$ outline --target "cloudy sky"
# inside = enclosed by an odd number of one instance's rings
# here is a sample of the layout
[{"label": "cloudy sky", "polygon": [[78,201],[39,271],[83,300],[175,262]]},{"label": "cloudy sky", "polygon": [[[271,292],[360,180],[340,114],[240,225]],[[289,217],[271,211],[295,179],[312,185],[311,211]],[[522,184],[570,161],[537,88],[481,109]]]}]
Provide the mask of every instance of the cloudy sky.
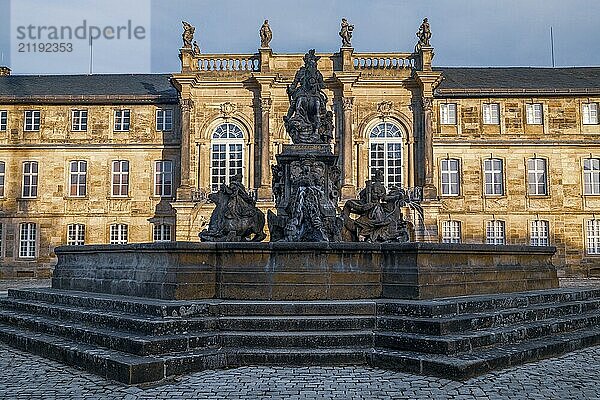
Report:
[{"label": "cloudy sky", "polygon": [[175,72],[179,67],[177,52],[181,44],[181,20],[187,20],[196,26],[196,37],[203,53],[254,53],[259,45],[258,30],[264,19],[268,17],[273,33],[271,46],[275,52],[303,52],[312,47],[323,53],[336,51],[341,44],[338,36],[340,17],[346,17],[355,27],[352,43],[356,51],[411,51],[415,44],[415,33],[423,17],[429,17],[433,34],[432,41],[436,56],[433,62],[439,66],[551,66],[550,27],[554,30],[555,61],[557,66],[600,66],[600,0],[411,0],[293,0],[202,0],[118,0],[105,1],[77,0],[0,0],[0,52],[4,54],[3,63],[12,66],[15,73],[87,73],[89,58],[86,41],[82,41],[75,60],[59,54],[41,56],[14,52],[17,41],[17,26],[36,25],[70,25],[76,28],[83,18],[101,27],[121,24],[128,20],[147,28],[148,34],[143,41],[130,40],[119,42],[99,39],[94,43],[93,72]]}]

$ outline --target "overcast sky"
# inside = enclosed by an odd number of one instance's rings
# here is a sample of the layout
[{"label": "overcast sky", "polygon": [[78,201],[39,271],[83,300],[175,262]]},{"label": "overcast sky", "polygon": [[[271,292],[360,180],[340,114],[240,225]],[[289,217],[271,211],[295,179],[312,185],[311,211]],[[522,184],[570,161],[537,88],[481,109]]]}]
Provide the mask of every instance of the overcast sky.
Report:
[{"label": "overcast sky", "polygon": [[[196,37],[204,53],[254,53],[259,45],[258,31],[264,19],[268,17],[273,33],[272,47],[274,52],[305,52],[312,47],[321,52],[338,51],[340,44],[338,33],[341,16],[347,18],[355,27],[352,43],[356,51],[412,51],[416,42],[415,34],[423,17],[429,18],[433,35],[431,42],[435,49],[434,64],[440,66],[551,66],[550,26],[553,30],[556,66],[600,66],[600,0],[435,0],[426,1],[376,0],[372,1],[358,0],[217,0],[194,1],[190,0],[121,0],[120,3],[130,5],[127,18],[136,19],[136,9],[150,8],[150,63],[139,63],[146,67],[134,68],[136,53],[98,45],[93,58],[99,60],[93,72],[142,72],[149,67],[152,72],[176,72],[179,68],[178,49],[181,45],[181,20],[186,20],[196,26]],[[4,64],[10,64],[10,43],[15,29],[10,27],[10,0],[0,0],[0,50],[4,55]],[[66,67],[63,60],[46,58],[43,62],[30,62],[14,73],[77,72]],[[40,1],[27,12],[51,20],[58,7],[80,7],[82,1],[72,0]],[[92,19],[95,7],[82,7]],[[118,65],[117,59],[128,61]],[[102,61],[103,57],[113,63]]]}]

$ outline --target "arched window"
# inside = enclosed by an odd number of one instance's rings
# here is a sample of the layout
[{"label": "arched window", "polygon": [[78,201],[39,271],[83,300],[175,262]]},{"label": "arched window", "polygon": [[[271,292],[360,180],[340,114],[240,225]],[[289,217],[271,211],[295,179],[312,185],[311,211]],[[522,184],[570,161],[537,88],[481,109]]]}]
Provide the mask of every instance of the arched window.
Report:
[{"label": "arched window", "polygon": [[244,139],[244,135],[240,127],[232,123],[224,123],[216,127],[213,132],[211,142],[211,175],[210,179],[211,185],[211,191],[217,191],[222,184],[228,184],[231,177],[243,172]]},{"label": "arched window", "polygon": [[369,161],[370,171],[370,176],[373,177],[376,170],[382,170],[384,173],[384,183],[386,187],[395,186],[402,186],[402,130],[396,125],[389,122],[382,122],[373,127],[370,132],[370,137],[369,141],[370,145]]}]

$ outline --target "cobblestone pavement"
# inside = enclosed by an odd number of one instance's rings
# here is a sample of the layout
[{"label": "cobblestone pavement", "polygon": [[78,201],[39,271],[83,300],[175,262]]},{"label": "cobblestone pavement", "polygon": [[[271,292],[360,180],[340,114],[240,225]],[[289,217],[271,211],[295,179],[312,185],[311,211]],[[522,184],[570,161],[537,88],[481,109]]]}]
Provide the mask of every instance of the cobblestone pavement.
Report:
[{"label": "cobblestone pavement", "polygon": [[437,400],[448,399],[554,399],[558,400],[581,399],[600,399],[600,347],[585,349],[559,358],[546,360],[496,372],[463,382],[459,382],[364,367],[246,367],[228,370],[206,371],[180,377],[160,385],[148,387],[128,386],[101,378],[49,360],[22,352],[0,344],[0,399],[66,399],[277,399],[433,399]]}]

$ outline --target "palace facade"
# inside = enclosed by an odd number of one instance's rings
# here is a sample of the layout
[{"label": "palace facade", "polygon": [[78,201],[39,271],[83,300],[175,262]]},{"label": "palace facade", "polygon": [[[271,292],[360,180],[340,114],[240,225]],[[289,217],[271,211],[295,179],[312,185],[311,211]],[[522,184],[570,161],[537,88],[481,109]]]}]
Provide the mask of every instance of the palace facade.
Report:
[{"label": "palace facade", "polygon": [[[290,105],[286,89],[303,63],[303,54],[277,54],[264,42],[255,54],[201,54],[184,36],[184,47],[180,49],[181,71],[173,74],[30,76],[13,75],[7,67],[0,71],[0,277],[48,276],[54,263],[53,249],[60,245],[170,241],[198,241],[198,233],[206,226],[212,207],[205,197],[239,172],[262,209],[274,208],[271,189],[271,168],[283,144],[290,142],[282,123]],[[385,184],[421,189],[423,214],[407,209],[406,216],[415,228],[415,239],[424,241],[557,246],[554,262],[563,275],[600,276],[600,154],[598,105],[600,101],[600,68],[446,68],[433,66],[433,47],[418,44],[414,52],[361,53],[346,45],[335,53],[319,54],[318,68],[324,76],[329,105],[334,112],[335,146],[342,172],[342,201],[355,197],[375,170],[384,170]]]}]

